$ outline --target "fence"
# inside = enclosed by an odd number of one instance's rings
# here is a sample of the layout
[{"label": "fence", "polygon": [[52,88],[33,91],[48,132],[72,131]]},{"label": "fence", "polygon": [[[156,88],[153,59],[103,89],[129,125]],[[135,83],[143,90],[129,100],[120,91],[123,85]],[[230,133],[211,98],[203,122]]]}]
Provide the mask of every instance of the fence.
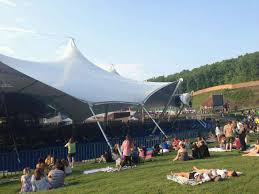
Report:
[{"label": "fence", "polygon": [[[28,166],[34,168],[36,163],[39,158],[45,158],[49,153],[53,154],[57,158],[61,159],[66,158],[67,154],[66,148],[62,147],[51,147],[35,150],[20,151],[17,156],[16,152],[4,153],[0,153],[0,169],[3,173],[8,172],[13,172],[20,171],[23,167]],[[107,150],[109,149],[105,142],[95,142],[97,143],[77,144],[77,149],[76,160],[79,161],[93,159],[97,158]],[[204,128],[199,130],[180,130],[174,131],[172,135],[181,138],[194,138],[200,135],[206,135],[211,129]],[[162,142],[162,136],[150,136],[146,137],[142,137],[134,138],[133,140],[136,146],[144,145],[147,147],[151,147]],[[113,146],[116,143],[122,144],[122,140],[114,140],[110,142]]]}]

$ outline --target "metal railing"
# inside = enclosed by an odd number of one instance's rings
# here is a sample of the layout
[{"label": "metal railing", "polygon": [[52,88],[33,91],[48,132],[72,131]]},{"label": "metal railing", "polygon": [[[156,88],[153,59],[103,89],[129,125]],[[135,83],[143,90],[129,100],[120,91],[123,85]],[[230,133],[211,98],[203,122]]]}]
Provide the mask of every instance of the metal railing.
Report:
[{"label": "metal railing", "polygon": [[[62,147],[50,147],[34,150],[19,151],[19,159],[15,152],[4,153],[0,153],[0,172],[4,173],[9,172],[21,171],[25,167],[29,167],[34,168],[36,163],[39,158],[45,158],[48,154],[52,154],[55,158],[62,159],[67,157],[67,152],[66,148]],[[76,161],[88,160],[98,158],[102,154],[109,149],[108,145],[104,142],[95,142],[97,143],[77,144],[77,148]],[[177,137],[182,139],[189,138],[194,138],[200,135],[205,135],[212,130],[208,129],[201,129],[199,130],[176,130],[171,133],[171,137]],[[162,142],[163,136],[150,136],[144,137],[133,138],[134,143],[137,147],[143,145],[147,147],[152,147],[156,144],[160,144]],[[117,143],[120,144],[122,143],[122,140],[112,140],[111,143],[113,145]]]}]

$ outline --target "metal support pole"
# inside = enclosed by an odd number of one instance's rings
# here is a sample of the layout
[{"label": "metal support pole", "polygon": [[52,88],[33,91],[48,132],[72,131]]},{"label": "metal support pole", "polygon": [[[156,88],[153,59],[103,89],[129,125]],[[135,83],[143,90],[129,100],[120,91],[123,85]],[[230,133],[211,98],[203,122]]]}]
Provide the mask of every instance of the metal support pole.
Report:
[{"label": "metal support pole", "polygon": [[184,105],[183,103],[182,106],[183,107],[180,107],[177,113],[175,119],[174,117],[174,121],[171,126],[173,127],[173,126],[176,122],[180,114],[185,106]]},{"label": "metal support pole", "polygon": [[158,124],[152,117],[143,105],[142,104],[143,109],[155,124],[156,126],[167,139],[168,137],[161,128]]},{"label": "metal support pole", "polygon": [[112,147],[103,129],[101,125],[96,116],[96,114],[95,114],[91,105],[89,105],[89,108],[97,123],[99,128],[101,131],[110,149],[112,152]]},{"label": "metal support pole", "polygon": [[143,107],[141,107],[141,119],[142,125],[144,122],[144,114]]},{"label": "metal support pole", "polygon": [[[183,80],[181,77],[178,81],[177,85],[176,85],[175,89],[169,99],[160,116],[159,115],[158,124],[160,124],[161,120],[161,119],[164,115],[164,114],[167,110],[172,101],[174,96],[175,96],[176,92],[180,85],[183,81]],[[153,133],[155,133],[156,129],[157,131],[157,126],[155,126],[152,132]]]},{"label": "metal support pole", "polygon": [[105,105],[105,111],[104,124],[104,128],[107,129],[108,123],[108,113],[109,105],[107,105],[109,104]]}]

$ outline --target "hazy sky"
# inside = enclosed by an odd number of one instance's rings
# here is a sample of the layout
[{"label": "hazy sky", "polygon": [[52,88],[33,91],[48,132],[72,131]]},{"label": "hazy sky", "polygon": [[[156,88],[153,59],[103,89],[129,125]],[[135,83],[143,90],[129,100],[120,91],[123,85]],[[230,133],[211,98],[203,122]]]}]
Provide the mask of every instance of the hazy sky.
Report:
[{"label": "hazy sky", "polygon": [[155,76],[171,74],[185,69],[189,69],[224,59],[235,57],[242,54],[259,50],[259,0],[221,0],[213,1],[197,0],[193,1],[183,0],[116,0],[72,0],[0,0],[0,53],[25,59],[41,61],[50,60],[61,54],[67,41],[67,35],[75,38],[77,46],[88,59],[98,65],[104,66],[112,63],[123,76],[141,80]]}]

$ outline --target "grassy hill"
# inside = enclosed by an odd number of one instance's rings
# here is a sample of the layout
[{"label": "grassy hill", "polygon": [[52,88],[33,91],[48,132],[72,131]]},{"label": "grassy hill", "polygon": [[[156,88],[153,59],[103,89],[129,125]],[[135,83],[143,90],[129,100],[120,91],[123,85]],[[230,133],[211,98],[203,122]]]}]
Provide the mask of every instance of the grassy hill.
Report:
[{"label": "grassy hill", "polygon": [[[135,168],[115,173],[99,173],[87,175],[82,174],[83,170],[109,166],[106,164],[78,164],[71,176],[67,176],[65,181],[68,185],[62,188],[39,193],[72,194],[99,193],[108,193],[112,194],[121,193],[159,194],[166,193],[236,193],[258,193],[259,189],[259,181],[258,183],[259,170],[258,165],[259,157],[242,157],[238,151],[232,151],[234,152],[215,153],[211,153],[211,158],[207,159],[197,160],[182,162],[181,161],[173,162],[171,159],[175,156],[174,152],[167,155],[157,157],[151,162],[147,162],[143,164],[139,165]],[[166,175],[170,173],[170,171],[178,172],[183,171],[190,171],[193,165],[202,168],[221,168],[234,169],[238,171],[242,171],[244,175],[235,178],[231,178],[220,182],[211,182],[196,186],[186,186],[175,183],[166,179]],[[19,192],[20,184],[18,181],[16,182],[0,185],[0,193],[11,194]]]},{"label": "grassy hill", "polygon": [[259,105],[259,86],[255,87],[252,87],[236,89],[231,89],[221,90],[210,92],[199,94],[193,97],[193,108],[194,108],[198,109],[201,104],[206,101],[206,99],[213,94],[223,94],[223,97],[225,102],[229,102],[232,108],[234,108],[236,105],[239,109],[242,108],[251,108],[258,107]]}]

